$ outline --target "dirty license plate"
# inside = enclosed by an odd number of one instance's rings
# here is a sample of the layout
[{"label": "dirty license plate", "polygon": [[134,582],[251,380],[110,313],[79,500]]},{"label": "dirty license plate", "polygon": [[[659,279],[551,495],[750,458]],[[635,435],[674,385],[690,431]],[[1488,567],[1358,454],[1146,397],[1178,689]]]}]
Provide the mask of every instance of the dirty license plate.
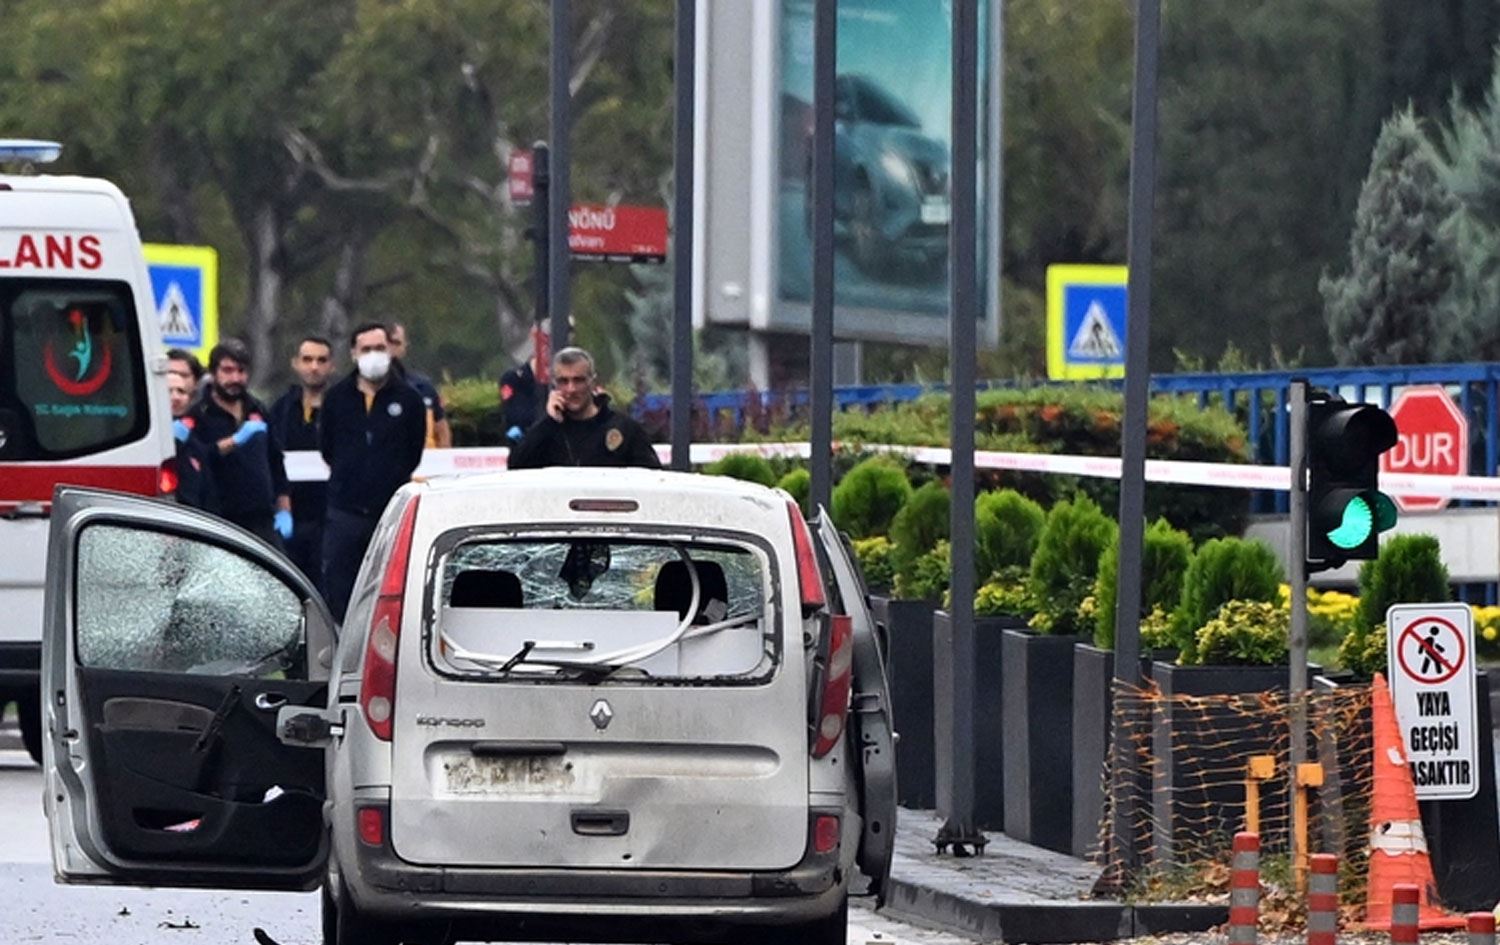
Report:
[{"label": "dirty license plate", "polygon": [[568,792],[574,785],[573,764],[562,757],[552,756],[522,756],[493,758],[464,757],[452,758],[444,762],[442,775],[449,793],[464,795],[483,795],[548,794]]}]

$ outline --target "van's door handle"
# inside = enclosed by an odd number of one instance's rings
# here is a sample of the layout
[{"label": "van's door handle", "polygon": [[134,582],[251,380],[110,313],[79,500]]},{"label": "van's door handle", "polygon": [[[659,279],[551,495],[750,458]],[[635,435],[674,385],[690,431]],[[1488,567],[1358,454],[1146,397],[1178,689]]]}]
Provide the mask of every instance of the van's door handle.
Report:
[{"label": "van's door handle", "polygon": [[627,834],[629,827],[629,813],[622,811],[606,811],[589,810],[585,811],[572,811],[571,816],[571,824],[574,832],[582,836],[621,836]]},{"label": "van's door handle", "polygon": [[288,698],[283,695],[264,692],[260,692],[254,697],[253,704],[257,709],[264,711],[276,711],[288,703]]}]

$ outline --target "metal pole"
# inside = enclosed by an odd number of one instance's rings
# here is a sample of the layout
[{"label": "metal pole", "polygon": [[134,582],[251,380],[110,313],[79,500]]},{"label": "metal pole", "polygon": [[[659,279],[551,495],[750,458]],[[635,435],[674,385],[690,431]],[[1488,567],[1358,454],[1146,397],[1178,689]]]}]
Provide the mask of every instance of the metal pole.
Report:
[{"label": "metal pole", "polygon": [[533,203],[531,209],[533,219],[532,236],[534,246],[535,322],[539,325],[545,324],[549,316],[550,267],[549,196],[550,189],[549,148],[543,141],[533,145]]},{"label": "metal pole", "polygon": [[[1306,426],[1309,385],[1305,379],[1292,379],[1289,394],[1289,416],[1291,487],[1289,495],[1289,534],[1287,554],[1287,566],[1291,600],[1289,655],[1290,669],[1289,682],[1291,709],[1290,734],[1291,802],[1294,812],[1302,801],[1303,789],[1297,775],[1307,758],[1307,707],[1306,703],[1308,643],[1307,586],[1306,554],[1307,550],[1307,431]],[[1293,863],[1300,867],[1309,851],[1304,848],[1305,833],[1293,829],[1291,842]]]},{"label": "metal pole", "polygon": [[681,471],[689,471],[692,431],[693,363],[693,291],[694,203],[695,186],[694,167],[696,48],[696,0],[677,0],[674,60],[675,108],[673,246],[674,290],[672,361],[671,468]]},{"label": "metal pole", "polygon": [[837,43],[837,0],[816,0],[814,28],[814,121],[811,192],[813,215],[813,257],[810,356],[810,423],[811,427],[810,508],[828,507],[831,499],[832,383],[833,361],[834,280],[833,192],[834,188],[834,137]]},{"label": "metal pole", "polygon": [[569,341],[570,291],[570,258],[568,214],[571,202],[570,177],[571,92],[570,87],[572,65],[570,0],[551,0],[550,117],[552,160],[548,206],[549,236],[548,290],[551,325],[550,333],[551,349],[554,353],[567,345]]},{"label": "metal pole", "polygon": [[977,250],[978,0],[955,0],[952,7],[952,156],[951,189],[952,220],[949,236],[950,278],[951,474],[951,644],[952,692],[936,694],[952,703],[951,745],[937,745],[941,764],[951,765],[951,776],[939,776],[936,781],[946,790],[937,798],[938,812],[944,819],[937,841],[964,844],[983,840],[974,822],[976,780],[975,745],[974,524],[975,373],[978,306]]},{"label": "metal pole", "polygon": [[[1124,410],[1122,428],[1122,474],[1119,510],[1119,561],[1115,633],[1115,677],[1117,684],[1140,685],[1139,625],[1142,578],[1142,547],[1144,530],[1145,454],[1149,404],[1150,296],[1152,270],[1157,119],[1157,81],[1161,0],[1137,0],[1128,243],[1128,306]],[[1138,862],[1135,831],[1137,762],[1119,705],[1113,713],[1113,851],[1115,861],[1128,869]]]}]

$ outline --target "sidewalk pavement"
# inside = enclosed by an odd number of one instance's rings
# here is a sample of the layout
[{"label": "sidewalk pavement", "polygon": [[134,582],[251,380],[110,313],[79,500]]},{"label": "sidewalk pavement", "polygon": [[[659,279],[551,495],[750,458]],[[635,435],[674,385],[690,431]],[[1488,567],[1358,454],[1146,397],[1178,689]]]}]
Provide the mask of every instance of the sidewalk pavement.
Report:
[{"label": "sidewalk pavement", "polygon": [[936,853],[933,841],[942,822],[933,812],[901,809],[898,815],[896,850],[885,910],[895,916],[986,941],[1029,943],[1101,942],[1150,934],[1205,931],[1227,922],[1227,904],[1175,903],[1140,905],[1088,898],[1102,868],[1088,861],[1016,841],[1000,833],[986,832],[988,842],[983,856],[958,857]]}]

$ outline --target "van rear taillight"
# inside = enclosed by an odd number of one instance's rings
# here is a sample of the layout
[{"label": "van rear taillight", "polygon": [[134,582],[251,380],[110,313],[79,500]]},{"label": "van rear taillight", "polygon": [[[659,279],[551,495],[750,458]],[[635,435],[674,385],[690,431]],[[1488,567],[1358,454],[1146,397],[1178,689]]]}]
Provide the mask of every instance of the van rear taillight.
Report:
[{"label": "van rear taillight", "polygon": [[811,753],[814,758],[821,758],[837,745],[844,732],[852,686],[853,636],[852,617],[848,615],[832,615],[828,624],[829,639],[827,664],[822,671],[822,690],[819,696],[815,738]]},{"label": "van rear taillight", "polygon": [[796,502],[788,502],[788,508],[794,542],[801,603],[805,615],[822,608],[826,602],[821,573],[814,551],[809,527]]},{"label": "van rear taillight", "polygon": [[367,639],[360,698],[362,712],[373,734],[384,742],[392,739],[396,681],[396,663],[407,569],[419,496],[413,496],[403,508],[374,607]]}]

